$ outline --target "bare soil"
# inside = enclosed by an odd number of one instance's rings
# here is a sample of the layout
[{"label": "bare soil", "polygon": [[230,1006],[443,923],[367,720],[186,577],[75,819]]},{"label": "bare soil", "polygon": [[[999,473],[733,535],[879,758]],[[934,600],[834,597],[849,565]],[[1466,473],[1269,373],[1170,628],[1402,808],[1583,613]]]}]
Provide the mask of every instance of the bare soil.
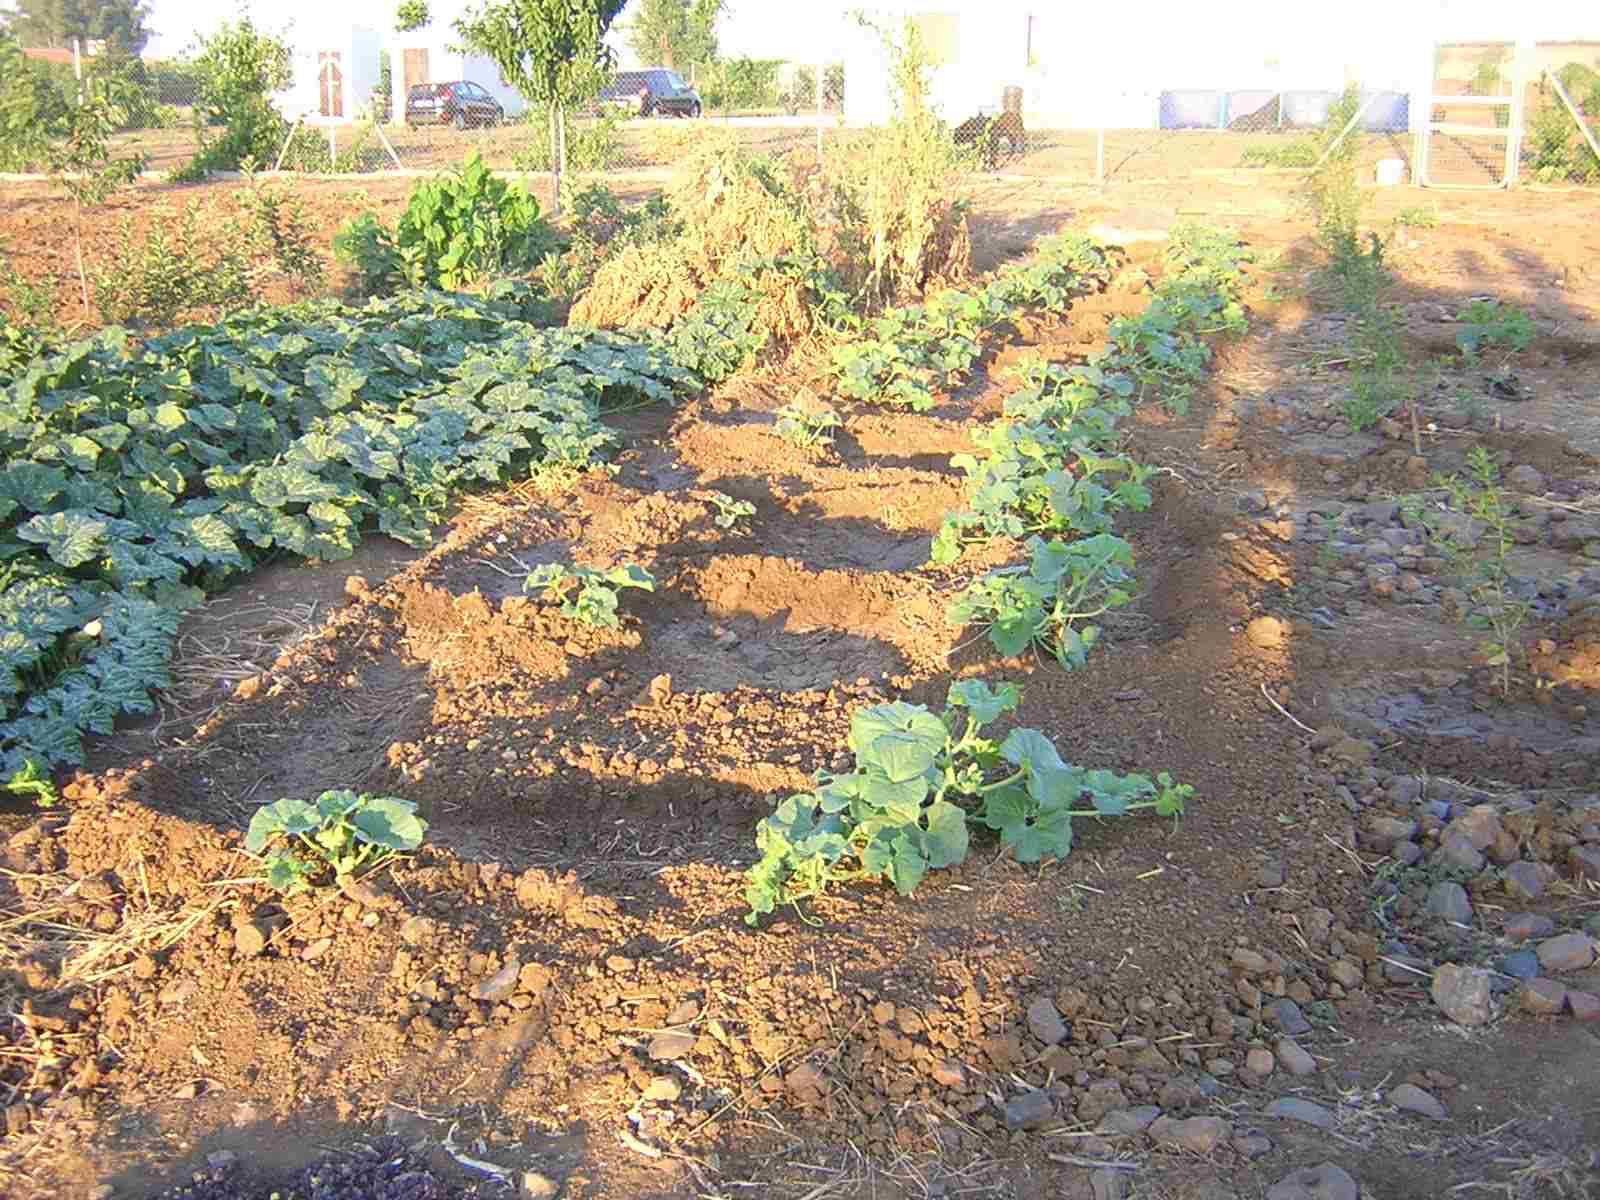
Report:
[{"label": "bare soil", "polygon": [[[1291,1170],[1333,1160],[1374,1197],[1592,1195],[1600,1133],[1595,1026],[1518,1014],[1471,1033],[1446,1022],[1392,948],[1501,952],[1504,918],[1524,907],[1570,927],[1600,908],[1593,886],[1565,879],[1534,903],[1478,891],[1478,943],[1453,941],[1413,904],[1377,905],[1373,888],[1393,869],[1361,831],[1408,780],[1544,805],[1544,839],[1587,837],[1565,806],[1600,789],[1597,629],[1550,604],[1526,632],[1538,667],[1499,698],[1470,635],[1443,607],[1344,579],[1305,532],[1325,507],[1380,504],[1433,470],[1457,470],[1475,440],[1539,470],[1564,520],[1594,519],[1600,439],[1593,380],[1600,298],[1592,201],[1561,195],[1385,195],[1379,215],[1426,204],[1439,224],[1404,228],[1395,248],[1408,345],[1417,358],[1453,348],[1452,316],[1471,297],[1493,294],[1528,310],[1539,340],[1507,365],[1527,399],[1496,397],[1478,368],[1447,364],[1422,424],[1351,435],[1340,420],[1343,335],[1291,194],[1215,183],[1094,193],[994,180],[980,194],[977,241],[988,267],[1066,219],[1120,233],[1134,267],[1159,275],[1160,245],[1141,236],[1190,218],[1237,229],[1256,251],[1249,336],[1220,347],[1213,378],[1185,417],[1141,408],[1131,448],[1160,471],[1153,510],[1129,522],[1142,595],[1081,672],[997,656],[942,618],[972,565],[927,567],[928,541],[961,492],[948,458],[1005,394],[1010,347],[931,415],[855,408],[832,453],[804,456],[774,436],[773,413],[806,379],[805,363],[771,367],[678,408],[627,414],[617,472],[551,495],[516,489],[466,502],[445,539],[419,558],[376,544],[357,563],[259,572],[196,616],[165,718],[102,743],[58,814],[7,817],[0,1074],[8,1128],[0,1153],[6,1195],[148,1197],[215,1172],[242,1196],[319,1154],[388,1132],[417,1147],[456,1194],[504,1194],[445,1149],[555,1182],[565,1197],[1256,1196]],[[1069,860],[1022,868],[987,845],[904,900],[876,888],[849,889],[752,931],[739,896],[755,823],[778,797],[840,761],[851,710],[890,697],[937,705],[953,677],[1018,680],[1020,716],[1085,766],[1169,771],[1198,790],[1184,822],[1086,823]],[[239,834],[256,804],[342,785],[410,797],[430,822],[429,845],[357,894],[278,899],[253,883]],[[647,566],[659,581],[613,632],[572,627],[520,589],[529,566],[555,560]],[[1199,1153],[1096,1132],[1105,1111],[1142,1105],[1227,1120],[1232,1136]],[[1137,281],[1025,335],[1027,351],[1070,361],[1102,344],[1107,320],[1148,302]],[[1252,1075],[1245,1055],[1284,1036],[1280,999],[1303,1011],[1314,1073]],[[1049,1095],[1051,1117],[1027,1134],[1007,1130],[1003,1105],[1030,1088]],[[1522,550],[1546,581],[1596,565],[1539,541]],[[0,228],[39,239],[49,199],[10,198]],[[1447,1121],[1396,1110],[1388,1095],[1408,1079],[1444,1101]],[[756,515],[731,531],[714,525],[708,489],[753,501]],[[1325,1130],[1268,1114],[1277,1098],[1312,1100],[1331,1116]],[[354,203],[335,185],[303,193],[331,229]],[[1056,1006],[1068,1035],[1048,1045],[1026,1015],[1040,997]],[[1563,980],[1596,991],[1594,968]]]}]

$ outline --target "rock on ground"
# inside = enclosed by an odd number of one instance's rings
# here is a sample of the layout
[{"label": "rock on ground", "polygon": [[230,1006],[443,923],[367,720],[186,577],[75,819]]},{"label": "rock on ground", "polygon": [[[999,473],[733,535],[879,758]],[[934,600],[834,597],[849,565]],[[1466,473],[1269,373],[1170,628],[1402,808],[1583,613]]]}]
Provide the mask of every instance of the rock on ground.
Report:
[{"label": "rock on ground", "polygon": [[1596,957],[1596,944],[1588,935],[1580,933],[1567,933],[1549,939],[1540,943],[1537,948],[1538,957],[1542,968],[1547,972],[1558,973],[1584,969],[1593,964]]},{"label": "rock on ground", "polygon": [[1313,1057],[1291,1038],[1284,1038],[1279,1040],[1276,1047],[1276,1056],[1278,1060],[1291,1075],[1303,1076],[1316,1072],[1316,1063]]},{"label": "rock on ground", "polygon": [[1446,963],[1435,970],[1430,990],[1433,1000],[1450,1019],[1465,1026],[1485,1025],[1492,1018],[1491,977],[1486,970]]},{"label": "rock on ground", "polygon": [[1359,1188],[1356,1181],[1347,1171],[1333,1163],[1325,1163],[1319,1166],[1303,1169],[1283,1178],[1266,1192],[1266,1200],[1359,1200]]},{"label": "rock on ground", "polygon": [[1264,1111],[1269,1116],[1301,1122],[1322,1129],[1331,1129],[1333,1124],[1333,1114],[1322,1106],[1310,1101],[1292,1097],[1281,1097],[1271,1102]]},{"label": "rock on ground", "polygon": [[1430,1093],[1414,1085],[1407,1083],[1396,1087],[1390,1094],[1389,1099],[1394,1106],[1402,1110],[1417,1113],[1435,1120],[1446,1120],[1448,1115],[1442,1103]]}]

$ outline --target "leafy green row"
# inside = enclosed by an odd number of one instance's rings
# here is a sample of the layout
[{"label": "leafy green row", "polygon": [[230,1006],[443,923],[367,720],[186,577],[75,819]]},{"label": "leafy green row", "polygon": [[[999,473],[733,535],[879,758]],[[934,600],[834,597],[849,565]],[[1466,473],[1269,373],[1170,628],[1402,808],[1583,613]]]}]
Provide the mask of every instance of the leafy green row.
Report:
[{"label": "leafy green row", "polygon": [[757,828],[757,844],[762,856],[747,874],[748,923],[753,924],[780,905],[819,896],[835,882],[888,880],[903,895],[910,895],[930,870],[957,865],[967,857],[973,823],[994,832],[1020,863],[1067,856],[1073,846],[1073,817],[1125,815],[1142,809],[1177,817],[1194,790],[1161,774],[1156,778],[1080,768],[1064,762],[1052,741],[1036,729],[1013,729],[1001,742],[981,735],[984,728],[1017,707],[1021,694],[1012,683],[993,689],[980,680],[952,684],[943,714],[901,702],[860,709],[853,716],[848,743],[857,764],[849,773],[820,776],[817,790],[788,797]]},{"label": "leafy green row", "polygon": [[1180,226],[1173,231],[1167,254],[1167,270],[1149,306],[1136,316],[1114,318],[1109,329],[1111,349],[1103,366],[1128,374],[1135,382],[1141,398],[1155,390],[1169,409],[1180,416],[1186,412],[1196,384],[1208,367],[1212,353],[1203,338],[1220,333],[1243,333],[1247,323],[1242,300],[1243,266],[1253,258],[1230,234],[1195,226]]},{"label": "leafy green row", "polygon": [[1022,311],[1064,313],[1074,296],[1109,279],[1110,262],[1103,248],[1091,240],[1069,232],[1046,241],[1034,262],[1002,271],[981,291],[972,293],[951,289],[936,295],[925,304],[896,308],[868,321],[848,316],[835,323],[841,339],[832,349],[832,369],[840,396],[927,412],[935,404],[934,389],[960,383],[982,355],[985,341]]},{"label": "leafy green row", "polygon": [[1151,472],[1121,451],[1117,423],[1131,412],[1131,397],[1156,384],[1171,404],[1181,395],[1183,405],[1211,354],[1202,336],[1243,326],[1241,265],[1249,258],[1233,238],[1212,231],[1187,227],[1176,230],[1168,254],[1169,274],[1142,315],[1112,322],[1110,349],[1085,367],[1035,363],[1022,368],[1026,387],[1007,399],[1002,419],[972,435],[978,453],[956,456],[952,462],[968,476],[968,507],[948,515],[931,548],[934,563],[956,562],[971,544],[1001,536],[1027,540],[1028,562],[991,571],[970,585],[949,607],[952,624],[983,626],[996,649],[1009,657],[1037,645],[1068,669],[1082,666],[1100,631],[1095,619],[1133,600],[1133,552],[1127,542],[1112,532],[1118,513],[1148,509],[1152,499],[1146,483]]},{"label": "leafy green row", "polygon": [[614,438],[598,418],[606,405],[669,397],[694,380],[658,338],[533,326],[514,302],[422,291],[352,310],[331,302],[255,311],[136,345],[118,328],[44,354],[0,383],[0,694],[0,764],[8,775],[32,759],[51,764],[81,762],[81,733],[109,731],[118,714],[148,711],[151,689],[163,687],[179,615],[228,575],[280,550],[319,560],[347,557],[368,527],[415,545],[425,544],[454,493],[517,473],[589,468]]}]

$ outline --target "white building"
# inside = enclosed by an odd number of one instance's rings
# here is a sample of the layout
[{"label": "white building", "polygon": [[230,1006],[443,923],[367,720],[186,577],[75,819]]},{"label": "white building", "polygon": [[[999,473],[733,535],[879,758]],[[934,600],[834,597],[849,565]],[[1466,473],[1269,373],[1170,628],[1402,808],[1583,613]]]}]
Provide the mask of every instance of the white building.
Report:
[{"label": "white building", "polygon": [[[1071,6],[1037,0],[877,0],[867,17],[897,33],[907,15],[914,18],[934,61],[933,98],[940,115],[954,122],[1001,105],[1006,87],[1022,88],[1025,122],[1034,128],[1218,127],[1283,95],[1286,107],[1297,94],[1308,113],[1353,82],[1377,94],[1368,122],[1414,127],[1426,118],[1428,105],[1409,102],[1433,88],[1435,44],[1502,40],[1567,43],[1600,38],[1600,11],[1564,0],[1525,0],[1514,6],[1495,0],[1347,0],[1338,19],[1306,25],[1278,0],[1235,0],[1221,8],[1175,1]],[[891,59],[879,34],[847,19],[841,33],[846,82],[845,120],[854,124],[881,122],[891,111]]]},{"label": "white building", "polygon": [[373,96],[379,85],[381,36],[374,28],[330,25],[323,27],[298,27],[291,31],[292,77],[289,86],[273,98],[287,119],[296,120],[302,117],[315,121],[352,122],[371,115]]},{"label": "white building", "polygon": [[493,61],[484,55],[463,52],[451,26],[436,19],[422,30],[390,34],[385,41],[391,64],[392,110],[398,121],[405,112],[406,97],[411,87],[421,84],[469,81],[482,87],[500,103],[508,120],[518,117],[526,111],[527,104],[523,96],[505,81]]}]

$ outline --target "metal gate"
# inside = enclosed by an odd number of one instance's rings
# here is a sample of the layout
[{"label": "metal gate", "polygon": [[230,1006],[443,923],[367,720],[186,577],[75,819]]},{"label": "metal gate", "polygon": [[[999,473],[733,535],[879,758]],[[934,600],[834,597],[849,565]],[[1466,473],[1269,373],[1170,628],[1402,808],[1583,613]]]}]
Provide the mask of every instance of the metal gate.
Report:
[{"label": "metal gate", "polygon": [[1517,180],[1528,85],[1526,56],[1515,42],[1480,42],[1476,43],[1438,43],[1434,47],[1430,94],[1426,101],[1426,120],[1418,126],[1416,153],[1417,181],[1425,187],[1465,190],[1489,190],[1513,187]]}]

